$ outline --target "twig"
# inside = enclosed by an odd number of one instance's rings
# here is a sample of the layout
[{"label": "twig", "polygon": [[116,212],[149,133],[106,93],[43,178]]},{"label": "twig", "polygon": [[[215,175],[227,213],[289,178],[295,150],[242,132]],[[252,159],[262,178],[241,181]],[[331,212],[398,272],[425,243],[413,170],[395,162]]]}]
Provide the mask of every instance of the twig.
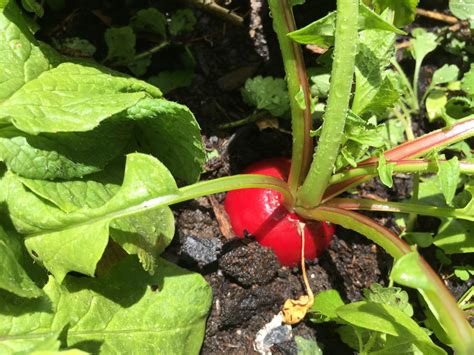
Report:
[{"label": "twig", "polygon": [[445,22],[452,25],[458,23],[459,21],[456,17],[448,15],[443,14],[435,11],[425,10],[426,9],[416,8],[416,13],[421,16],[427,17],[432,19],[440,21]]},{"label": "twig", "polygon": [[155,46],[148,50],[138,54],[134,57],[132,61],[136,61],[152,55],[153,54],[159,51],[169,45],[170,43],[169,41],[165,41]]},{"label": "twig", "polygon": [[244,19],[240,16],[221,6],[217,4],[212,0],[184,0],[188,4],[202,9],[223,19],[235,25],[239,26],[243,26]]},{"label": "twig", "polygon": [[[169,45],[170,43],[169,41],[165,41],[148,50],[143,52],[136,55],[131,59],[127,61],[122,61],[114,62],[107,65],[114,67],[121,66],[125,66],[136,61],[147,57],[161,50]],[[104,63],[107,62],[107,58],[104,62]]]},{"label": "twig", "polygon": [[270,115],[267,111],[260,110],[260,111],[255,112],[248,116],[242,119],[235,121],[219,125],[218,128],[221,129],[227,129],[237,127],[253,122],[257,121]]},{"label": "twig", "polygon": [[234,236],[231,225],[230,226],[229,218],[226,212],[213,195],[209,195],[208,198],[211,204],[215,216],[219,226],[219,230],[226,239],[232,239]]}]

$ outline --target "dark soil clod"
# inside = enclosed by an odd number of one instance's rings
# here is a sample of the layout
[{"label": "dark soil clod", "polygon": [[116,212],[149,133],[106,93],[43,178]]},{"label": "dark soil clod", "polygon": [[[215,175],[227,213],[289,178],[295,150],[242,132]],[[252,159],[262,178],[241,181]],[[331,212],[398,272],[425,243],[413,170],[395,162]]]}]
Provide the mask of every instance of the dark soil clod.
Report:
[{"label": "dark soil clod", "polygon": [[267,284],[275,278],[280,267],[275,254],[269,249],[264,247],[254,242],[247,245],[243,244],[222,256],[219,261],[219,267],[223,272],[227,276],[243,287],[249,287],[253,285],[262,285]]}]

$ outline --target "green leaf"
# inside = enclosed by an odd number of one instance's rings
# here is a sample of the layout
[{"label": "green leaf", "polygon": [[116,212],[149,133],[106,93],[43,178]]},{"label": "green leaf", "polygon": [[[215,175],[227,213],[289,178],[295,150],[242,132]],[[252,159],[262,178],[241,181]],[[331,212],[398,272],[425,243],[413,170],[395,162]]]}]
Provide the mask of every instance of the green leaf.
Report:
[{"label": "green leaf", "polygon": [[446,203],[450,206],[452,206],[452,201],[455,195],[459,180],[460,176],[460,168],[458,159],[456,156],[451,159],[447,161],[439,163],[438,170],[438,179],[440,186],[441,191],[445,197]]},{"label": "green leaf", "polygon": [[186,106],[163,99],[145,99],[140,102],[126,111],[127,117],[135,121],[138,128],[137,139],[142,149],[160,159],[172,173],[176,177],[188,183],[196,182],[199,177],[205,162],[205,154],[200,132],[200,128],[192,113]]},{"label": "green leaf", "polygon": [[[128,155],[123,185],[110,200],[96,208],[83,207],[67,214],[26,189],[16,177],[10,175],[8,189],[7,203],[13,223],[20,232],[28,235],[25,244],[30,253],[50,271],[60,282],[69,271],[76,271],[92,276],[107,244],[109,236],[109,226],[120,231],[112,235],[131,253],[138,253],[145,267],[149,266],[157,255],[170,241],[174,231],[171,215],[165,202],[161,208],[166,210],[161,212],[157,209],[149,213],[156,213],[153,217],[159,225],[153,224],[142,226],[142,222],[151,220],[150,215],[139,215],[147,213],[146,202],[164,195],[174,195],[179,193],[173,178],[166,168],[157,160],[147,155],[137,153]],[[77,250],[88,250],[88,253],[77,253]],[[141,237],[134,240],[134,235]],[[149,232],[155,227],[154,233]],[[53,194],[48,199],[54,199]]]},{"label": "green leaf", "polygon": [[337,315],[346,322],[352,325],[362,328],[387,334],[401,338],[398,342],[404,342],[411,341],[425,353],[434,354],[446,354],[443,349],[435,345],[423,329],[413,320],[402,311],[392,306],[378,303],[362,301],[342,306],[337,311]]},{"label": "green leaf", "polygon": [[320,19],[302,28],[287,34],[291,39],[298,43],[303,44],[314,44],[319,46],[323,48],[328,48],[334,45],[335,22],[336,18],[336,12],[332,12]]},{"label": "green leaf", "polygon": [[442,118],[444,113],[444,108],[448,100],[448,96],[446,91],[438,89],[433,89],[429,94],[426,99],[425,105],[429,121],[431,122],[438,118]]},{"label": "green leaf", "polygon": [[419,0],[374,0],[373,2],[377,11],[377,12],[381,12],[388,8],[394,11],[395,14],[394,19],[394,24],[398,27],[402,27],[413,22],[416,14],[416,8],[418,4]]},{"label": "green leaf", "polygon": [[[474,223],[470,221],[448,218],[441,218],[441,223],[438,228],[438,232],[434,239],[433,243],[440,248],[447,254],[474,252]],[[442,207],[446,206],[444,195],[442,194],[440,184],[437,176],[429,179],[425,179],[420,185],[419,192],[419,201],[422,203]],[[464,191],[454,197],[453,201],[453,205],[459,208],[463,206],[459,211],[466,215],[473,215],[474,201],[472,198],[472,189],[468,184]],[[466,200],[469,202],[462,202]]]},{"label": "green leaf", "polygon": [[[156,258],[170,243],[174,235],[174,217],[169,207],[147,211],[131,216],[116,219],[110,225],[110,236],[128,253],[137,255],[146,271],[152,271],[156,262]],[[97,208],[102,206],[106,203],[120,190],[120,186],[112,183],[106,183],[101,175],[95,176],[97,180],[83,180],[60,182],[52,182],[39,180],[21,179],[21,182],[36,194],[53,203],[66,212],[73,212],[85,207],[92,208]]]},{"label": "green leaf", "polygon": [[169,31],[171,35],[177,35],[183,32],[187,32],[192,31],[197,21],[195,16],[191,9],[180,9],[171,16],[171,20],[169,24]]},{"label": "green leaf", "polygon": [[135,53],[136,38],[135,34],[130,26],[125,26],[118,28],[111,28],[107,29],[104,35],[105,41],[108,48],[108,52],[106,60],[110,62],[126,63],[134,59]]},{"label": "green leaf", "polygon": [[278,117],[283,115],[289,111],[289,100],[287,88],[285,80],[280,78],[266,77],[259,76],[247,80],[241,91],[244,102],[259,109],[264,109],[268,111],[273,115]]},{"label": "green leaf", "polygon": [[468,281],[473,274],[474,276],[474,267],[470,265],[466,265],[464,266],[455,266],[454,269],[454,273],[460,280],[464,281]]},{"label": "green leaf", "polygon": [[384,140],[387,144],[387,148],[391,148],[405,141],[406,140],[405,135],[405,128],[403,124],[400,120],[396,119],[390,119],[385,122],[382,130],[381,135]]},{"label": "green leaf", "polygon": [[471,22],[474,18],[474,1],[472,0],[450,0],[449,3],[449,8],[450,10],[454,15],[460,19],[465,20],[471,20]]},{"label": "green leaf", "polygon": [[427,232],[405,232],[400,236],[404,239],[411,245],[416,245],[421,248],[426,248],[432,245],[433,243],[433,233]]},{"label": "green leaf", "polygon": [[36,16],[41,17],[44,15],[44,10],[42,5],[35,0],[21,0],[22,5],[26,11],[30,12],[35,14]]},{"label": "green leaf", "polygon": [[29,28],[26,18],[22,14],[15,1],[10,1],[0,11],[0,51],[2,54],[0,60],[0,92],[0,103],[9,97],[27,82],[37,77],[43,72],[51,68],[51,63],[43,52],[43,48],[40,45],[34,38]]},{"label": "green leaf", "polygon": [[133,75],[139,77],[144,75],[147,71],[152,62],[152,60],[151,56],[148,56],[143,58],[137,59],[132,61],[127,64],[127,68],[131,71]]},{"label": "green leaf", "polygon": [[308,68],[308,74],[310,78],[311,84],[311,92],[312,96],[320,98],[327,98],[329,92],[330,84],[330,72],[324,69],[318,68]]},{"label": "green leaf", "polygon": [[377,169],[379,176],[379,177],[383,184],[390,188],[393,186],[393,169],[396,164],[394,163],[387,163],[387,162],[383,154],[380,154]]},{"label": "green leaf", "polygon": [[16,248],[14,249],[9,246],[16,241],[11,240],[16,237],[9,236],[0,225],[0,288],[11,292],[19,296],[29,298],[35,298],[41,296],[42,292],[31,279],[27,273],[19,262],[21,256],[20,251]]},{"label": "green leaf", "polygon": [[30,135],[10,126],[0,130],[0,157],[10,170],[23,177],[38,179],[67,179],[83,176],[101,170],[112,160],[119,156],[124,150],[131,137],[133,130],[133,123],[114,120],[108,120],[93,130],[88,132],[45,133],[38,135]]},{"label": "green leaf", "polygon": [[[334,45],[334,41],[335,25],[337,14],[336,12],[331,12],[323,18],[317,20],[310,24],[302,28],[287,34],[291,39],[302,44],[314,44],[324,48],[328,48]],[[394,32],[398,34],[405,34],[405,32],[397,28],[390,23],[384,20],[382,17],[375,13],[362,3],[361,2],[359,9],[359,18],[358,25],[359,29],[364,30],[370,29]]]},{"label": "green leaf", "polygon": [[165,94],[166,94],[178,88],[187,87],[191,85],[194,77],[193,71],[189,70],[176,70],[172,71],[164,71],[160,72],[156,75],[152,76],[148,79],[148,82],[158,87]]},{"label": "green leaf", "polygon": [[443,250],[447,254],[466,253],[470,253],[474,252],[474,223],[468,221],[453,219],[447,219],[438,227],[438,232],[434,240],[434,244]]},{"label": "green leaf", "polygon": [[359,51],[356,57],[356,66],[355,70],[356,88],[351,109],[357,114],[362,115],[366,113],[381,115],[397,101],[400,96],[397,90],[393,87],[392,82],[387,75],[386,69],[394,53],[394,46],[395,36],[382,31],[372,30],[367,30],[360,33],[360,38]]},{"label": "green leaf", "polygon": [[137,32],[146,32],[160,35],[166,38],[166,17],[159,11],[155,8],[140,9],[130,20],[130,26]]},{"label": "green leaf", "polygon": [[317,323],[337,320],[336,310],[340,307],[344,305],[344,303],[340,295],[337,290],[327,290],[319,293],[315,296],[313,305],[311,308],[311,321]]},{"label": "green leaf", "polygon": [[120,184],[112,182],[113,178],[105,176],[101,173],[90,175],[85,179],[81,179],[64,181],[51,181],[23,178],[19,179],[27,188],[42,198],[47,200],[55,205],[65,212],[69,213],[85,207],[92,208],[97,208],[108,202],[120,189]]},{"label": "green leaf", "polygon": [[390,305],[404,312],[407,316],[412,317],[413,315],[413,308],[409,301],[408,293],[400,288],[398,287],[384,287],[377,283],[373,283],[369,289],[364,289],[363,292],[364,297],[367,301],[372,302]]},{"label": "green leaf", "polygon": [[445,64],[440,68],[435,71],[433,75],[432,80],[431,86],[434,86],[447,83],[458,80],[459,70],[459,68],[455,65],[451,65]]},{"label": "green leaf", "polygon": [[413,57],[418,64],[421,65],[421,63],[426,56],[426,55],[435,50],[438,45],[437,40],[437,36],[434,34],[426,31],[422,28],[415,28],[412,32],[413,37],[410,42],[411,46],[410,49]]},{"label": "green leaf", "polygon": [[162,354],[195,354],[199,352],[204,335],[206,318],[212,299],[210,288],[200,275],[192,273],[160,259],[153,276],[143,271],[134,258],[129,257],[117,264],[104,276],[96,279],[68,276],[60,286],[52,277],[44,289],[48,297],[42,297],[33,301],[19,302],[7,295],[0,294],[1,304],[8,304],[9,312],[0,314],[0,352],[23,351],[57,333],[67,326],[64,338],[65,346],[77,348],[92,353],[115,353],[119,348],[121,353],[134,353],[138,349],[143,353],[154,353],[158,348]]},{"label": "green leaf", "polygon": [[85,39],[78,37],[68,37],[61,41],[54,43],[55,47],[62,52],[65,52],[77,54],[82,57],[92,57],[95,53],[97,49],[91,42]]},{"label": "green leaf", "polygon": [[474,63],[472,63],[468,72],[464,74],[461,85],[462,90],[472,97],[474,96]]},{"label": "green leaf", "polygon": [[474,115],[474,103],[470,98],[464,97],[459,96],[457,97],[451,97],[448,101],[445,106],[445,111],[448,121],[459,120],[457,119],[462,119],[469,116]]},{"label": "green leaf", "polygon": [[419,263],[422,261],[419,255],[416,251],[413,251],[396,260],[389,278],[402,285],[417,289],[420,289],[424,291],[436,291],[433,285],[425,274],[421,271]]},{"label": "green leaf", "polygon": [[368,29],[374,29],[388,31],[398,34],[402,35],[406,35],[406,33],[385,20],[385,19],[373,11],[361,2],[359,9],[360,14],[359,15],[359,29],[365,30]]},{"label": "green leaf", "polygon": [[65,62],[58,67],[45,72],[35,79],[25,84],[9,98],[0,104],[0,120],[11,122],[21,130],[33,134],[37,134],[43,132],[88,131],[98,126],[100,122],[134,105],[142,99],[148,96],[160,97],[161,93],[158,89],[146,83],[102,68],[90,67]]},{"label": "green leaf", "polygon": [[305,0],[289,0],[289,5],[291,6],[295,6],[304,4],[307,1]]},{"label": "green leaf", "polygon": [[371,122],[363,119],[351,111],[349,110],[345,124],[344,133],[345,142],[337,159],[336,164],[336,170],[339,170],[349,164],[354,167],[358,164],[356,163],[368,157],[369,148],[372,147],[379,148],[385,145],[386,141],[382,133],[383,125],[374,126]]},{"label": "green leaf", "polygon": [[323,352],[316,341],[306,339],[300,336],[295,336],[295,340],[297,347],[297,354],[300,355],[323,355]]}]

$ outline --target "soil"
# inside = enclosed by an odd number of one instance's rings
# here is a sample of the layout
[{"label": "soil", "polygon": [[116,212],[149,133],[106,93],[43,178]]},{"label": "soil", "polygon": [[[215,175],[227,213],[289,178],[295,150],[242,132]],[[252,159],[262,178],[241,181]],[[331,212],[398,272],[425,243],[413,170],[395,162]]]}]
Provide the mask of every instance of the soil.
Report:
[{"label": "soil", "polygon": [[[218,1],[244,18],[244,25],[239,27],[200,9],[193,9],[198,23],[193,31],[178,39],[174,45],[153,57],[153,64],[146,76],[162,70],[176,69],[176,56],[180,56],[185,45],[192,54],[195,62],[193,82],[191,86],[174,90],[168,94],[168,98],[187,105],[195,115],[201,126],[207,151],[217,153],[207,164],[203,180],[237,173],[250,163],[267,157],[290,156],[291,138],[286,132],[288,123],[280,121],[280,127],[263,129],[253,123],[228,130],[218,129],[219,126],[245,117],[252,113],[252,109],[243,103],[239,90],[247,78],[257,75],[271,75],[283,77],[281,58],[265,4],[261,1]],[[286,299],[299,297],[305,292],[300,270],[281,267],[273,253],[250,238],[234,239],[225,228],[226,223],[222,208],[224,193],[211,198],[203,198],[173,207],[177,223],[177,236],[163,256],[180,265],[203,274],[213,289],[213,306],[208,320],[202,354],[251,354],[255,352],[253,344],[257,332],[277,314]],[[330,247],[319,259],[308,262],[307,267],[311,288],[315,294],[323,290],[337,289],[346,302],[361,300],[361,291],[376,282],[386,286],[392,259],[382,249],[356,233],[337,227],[334,239]],[[103,34],[108,25],[118,26],[127,24],[127,18],[139,8],[145,8],[152,4],[164,11],[171,11],[181,6],[181,2],[134,1],[132,7],[129,1],[104,1],[99,5],[94,1],[68,1],[66,8],[42,19],[40,37],[49,43],[73,36],[85,37],[98,48],[95,59],[101,60],[107,55]],[[275,354],[297,354],[294,335],[316,340],[324,347],[325,353],[352,354],[352,350],[341,343],[334,324],[317,325],[303,322],[293,327],[291,336],[281,336],[270,350]],[[394,178],[395,186],[388,190],[377,178],[364,184],[357,190],[360,195],[370,195],[392,200],[403,200],[410,196],[412,186],[410,177],[400,175]],[[294,8],[298,24],[303,25],[325,14],[334,6],[334,2],[308,2],[307,6]],[[431,59],[423,69],[423,74],[447,62],[452,63],[454,58],[444,51]],[[421,1],[420,7],[446,12],[447,1]],[[473,283],[457,283],[449,279],[449,284],[457,298]],[[378,222],[397,231],[392,217],[380,214],[371,214]],[[413,123],[417,135],[432,128],[421,118]],[[418,18],[418,25],[433,27],[444,24]],[[429,261],[438,267],[433,251],[429,248],[423,252]],[[433,220],[421,219],[421,224],[433,231]],[[305,49],[308,62],[314,62],[315,54]],[[146,40],[140,39],[139,46],[147,46]],[[443,274],[447,275],[452,271],[445,267]],[[416,304],[417,298],[412,293],[411,301]],[[410,61],[402,64],[410,69]]]}]

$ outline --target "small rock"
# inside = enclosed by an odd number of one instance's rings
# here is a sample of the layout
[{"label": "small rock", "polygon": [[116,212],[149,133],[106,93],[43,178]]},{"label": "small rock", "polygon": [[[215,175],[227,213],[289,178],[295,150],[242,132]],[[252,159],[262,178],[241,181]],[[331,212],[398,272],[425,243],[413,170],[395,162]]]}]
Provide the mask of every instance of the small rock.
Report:
[{"label": "small rock", "polygon": [[267,284],[275,278],[279,269],[279,264],[275,255],[270,249],[263,247],[257,243],[251,243],[247,245],[241,245],[222,256],[219,261],[219,268],[223,271],[225,275],[234,280],[239,284],[245,287],[249,287],[253,285],[262,285]]},{"label": "small rock", "polygon": [[275,314],[274,318],[261,329],[257,333],[254,343],[254,348],[259,354],[266,355],[270,355],[271,353],[270,349],[273,345],[283,343],[288,341],[292,339],[292,330],[291,326],[282,324],[283,318],[281,313],[280,313],[276,315]]},{"label": "small rock", "polygon": [[192,235],[181,238],[182,245],[181,250],[181,255],[185,256],[195,262],[202,267],[216,261],[221,250],[222,246],[222,242],[217,238],[199,238]]}]

